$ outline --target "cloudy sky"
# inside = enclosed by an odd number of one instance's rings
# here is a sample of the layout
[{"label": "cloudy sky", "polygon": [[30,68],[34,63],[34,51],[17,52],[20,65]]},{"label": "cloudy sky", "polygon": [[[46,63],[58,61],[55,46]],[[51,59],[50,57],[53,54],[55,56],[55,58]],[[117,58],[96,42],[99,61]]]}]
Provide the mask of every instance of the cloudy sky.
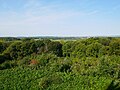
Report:
[{"label": "cloudy sky", "polygon": [[120,35],[120,0],[0,0],[0,36],[105,36],[116,35]]}]

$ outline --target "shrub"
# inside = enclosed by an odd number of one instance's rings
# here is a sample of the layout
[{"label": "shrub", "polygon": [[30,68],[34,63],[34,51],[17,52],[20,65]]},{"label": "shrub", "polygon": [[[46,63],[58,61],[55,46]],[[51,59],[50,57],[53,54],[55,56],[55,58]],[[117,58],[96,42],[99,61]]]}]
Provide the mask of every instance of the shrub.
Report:
[{"label": "shrub", "polygon": [[115,80],[112,80],[110,84],[108,86],[106,90],[120,90],[120,82],[116,82]]},{"label": "shrub", "polygon": [[61,72],[70,72],[71,70],[72,60],[69,58],[64,58],[61,62],[61,63],[59,68]]},{"label": "shrub", "polygon": [[63,81],[62,77],[58,74],[53,74],[47,77],[43,77],[40,82],[39,84],[41,89],[43,89],[43,90],[48,88],[50,86],[54,84],[56,85],[56,84],[60,85],[59,84],[63,83]]},{"label": "shrub", "polygon": [[111,60],[109,56],[104,56],[100,58],[99,71],[100,74],[106,76],[115,77],[115,76],[117,72],[118,69],[119,71],[118,67],[119,68],[116,64],[111,64]]},{"label": "shrub", "polygon": [[70,72],[71,70],[71,66],[66,64],[64,64],[60,66],[60,72]]},{"label": "shrub", "polygon": [[17,61],[15,60],[11,61],[6,61],[0,65],[0,69],[2,69],[0,70],[13,68],[17,66],[18,66]]},{"label": "shrub", "polygon": [[25,56],[27,57],[22,58],[24,59],[18,60],[18,65],[22,66],[25,65],[29,65],[30,63],[31,57],[29,56]]},{"label": "shrub", "polygon": [[30,61],[30,65],[38,65],[39,64],[38,60],[34,60],[34,59]]},{"label": "shrub", "polygon": [[51,83],[51,80],[47,77],[43,77],[40,82],[39,84],[41,89],[43,89],[43,90],[47,88]]}]

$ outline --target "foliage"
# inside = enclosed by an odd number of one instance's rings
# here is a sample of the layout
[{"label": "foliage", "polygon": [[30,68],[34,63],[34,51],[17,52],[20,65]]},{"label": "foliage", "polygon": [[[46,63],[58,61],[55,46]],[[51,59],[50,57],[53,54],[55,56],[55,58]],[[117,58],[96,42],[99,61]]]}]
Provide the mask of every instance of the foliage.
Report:
[{"label": "foliage", "polygon": [[13,68],[17,66],[18,66],[16,61],[7,61],[3,63],[0,65],[0,70],[8,69]]},{"label": "foliage", "polygon": [[110,55],[114,55],[112,54],[117,55],[119,55],[120,57],[120,39],[116,39],[118,40],[112,40],[110,43],[110,50],[109,51]]},{"label": "foliage", "polygon": [[93,43],[87,46],[86,55],[89,56],[98,57],[99,55],[100,48],[102,48],[102,45],[101,44],[96,42],[97,43]]},{"label": "foliage", "polygon": [[120,87],[119,82],[117,82],[113,80],[109,85],[106,90],[120,90]]},{"label": "foliage", "polygon": [[35,40],[30,38],[19,40],[14,40],[9,42],[7,41],[0,43],[0,90],[119,90],[120,88],[120,38],[105,38],[99,37],[101,38],[92,38],[76,40],[72,41],[72,40],[63,42],[46,39],[42,40]]},{"label": "foliage", "polygon": [[72,56],[75,57],[79,58],[87,56],[86,55],[86,45],[81,43],[80,42],[77,46],[76,44],[74,51],[72,52]]},{"label": "foliage", "polygon": [[47,45],[48,51],[49,52],[50,52],[56,55],[61,57],[62,55],[62,44],[58,42],[51,42]]},{"label": "foliage", "polygon": [[0,64],[4,62],[5,62],[6,59],[5,59],[4,55],[0,54]]}]

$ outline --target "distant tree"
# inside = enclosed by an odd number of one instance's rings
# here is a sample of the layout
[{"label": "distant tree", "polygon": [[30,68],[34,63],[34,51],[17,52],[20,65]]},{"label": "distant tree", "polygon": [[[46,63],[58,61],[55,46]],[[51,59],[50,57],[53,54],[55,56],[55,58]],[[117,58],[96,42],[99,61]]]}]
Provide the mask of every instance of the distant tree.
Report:
[{"label": "distant tree", "polygon": [[116,55],[120,55],[120,39],[115,39],[117,40],[113,40],[111,41],[109,47],[110,45],[109,54],[111,55],[115,54]]},{"label": "distant tree", "polygon": [[102,44],[101,44],[97,42],[95,43],[93,43],[87,46],[86,55],[89,56],[98,57],[100,49],[101,47],[102,49]]},{"label": "distant tree", "polygon": [[102,38],[98,38],[98,42],[105,46],[109,46],[111,40],[108,38],[104,38],[106,37]]},{"label": "distant tree", "polygon": [[100,48],[99,55],[101,56],[105,55],[109,55],[109,51],[110,47],[108,46],[104,46]]},{"label": "distant tree", "polygon": [[69,41],[63,44],[63,46],[62,51],[63,49],[63,56],[65,56],[66,58],[66,56],[70,57],[72,52],[72,47],[74,44],[70,41]]},{"label": "distant tree", "polygon": [[16,59],[18,56],[17,52],[18,54],[18,52],[16,48],[17,45],[19,45],[19,42],[13,42],[3,53],[4,57],[5,55],[7,59],[11,60],[12,59]]},{"label": "distant tree", "polygon": [[18,53],[20,50],[21,49],[17,47],[22,43],[18,42],[13,42],[3,53],[4,55],[8,57],[8,59],[14,59],[18,58]]},{"label": "distant tree", "polygon": [[55,54],[56,55],[61,57],[62,55],[62,44],[59,42],[50,42],[48,45],[48,52],[51,52]]},{"label": "distant tree", "polygon": [[32,43],[29,41],[25,41],[27,42],[22,42],[21,45],[20,51],[22,56],[24,57],[31,54],[32,52],[33,54],[33,50],[30,49]]},{"label": "distant tree", "polygon": [[79,44],[75,46],[75,48],[72,53],[72,54],[74,57],[78,57],[78,58],[86,56],[86,45],[81,43],[79,43]]},{"label": "distant tree", "polygon": [[83,44],[88,45],[92,44],[93,43],[98,42],[98,39],[96,38],[91,37],[91,38],[86,39],[81,41]]},{"label": "distant tree", "polygon": [[30,38],[22,38],[21,41],[23,42],[30,41],[32,39]]},{"label": "distant tree", "polygon": [[[36,45],[34,45],[36,49],[35,52],[40,54],[44,52],[45,52],[45,42],[44,44],[43,40],[37,40],[37,42],[36,40],[34,44]],[[35,48],[33,47],[31,46],[31,48]]]}]

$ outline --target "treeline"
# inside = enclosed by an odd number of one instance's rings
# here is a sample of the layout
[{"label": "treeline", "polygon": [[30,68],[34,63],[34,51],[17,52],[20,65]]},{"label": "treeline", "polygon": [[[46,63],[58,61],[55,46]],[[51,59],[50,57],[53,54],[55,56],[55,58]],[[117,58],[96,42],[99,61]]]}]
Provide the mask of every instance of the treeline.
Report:
[{"label": "treeline", "polygon": [[88,38],[86,37],[64,37],[50,36],[40,36],[36,37],[0,37],[0,40],[11,41],[15,40],[28,39],[45,39],[58,40],[76,40],[82,38]]},{"label": "treeline", "polygon": [[4,41],[0,42],[0,63],[3,63],[4,61],[11,60],[16,60],[21,59],[29,55],[39,55],[43,53],[52,53],[58,56],[59,57],[63,56],[62,55],[62,44],[59,42],[53,42],[49,40],[37,40],[37,41],[29,39],[22,39],[21,41],[5,42]]},{"label": "treeline", "polygon": [[76,58],[91,57],[95,57],[97,58],[102,56],[105,55],[111,56],[112,55],[116,55],[120,56],[120,38],[96,38],[82,39],[74,41],[52,41],[48,39],[39,40],[29,39],[25,39],[27,38],[19,40],[7,41],[1,40],[0,43],[0,63],[1,63],[7,60],[14,60],[21,59],[29,55],[39,55],[43,53],[51,53],[57,55],[59,57],[72,57]]},{"label": "treeline", "polygon": [[86,39],[74,41],[69,41],[64,43],[63,48],[63,56],[74,57],[80,58],[83,57],[100,57],[104,55],[120,55],[120,38],[88,38],[90,39]]}]

